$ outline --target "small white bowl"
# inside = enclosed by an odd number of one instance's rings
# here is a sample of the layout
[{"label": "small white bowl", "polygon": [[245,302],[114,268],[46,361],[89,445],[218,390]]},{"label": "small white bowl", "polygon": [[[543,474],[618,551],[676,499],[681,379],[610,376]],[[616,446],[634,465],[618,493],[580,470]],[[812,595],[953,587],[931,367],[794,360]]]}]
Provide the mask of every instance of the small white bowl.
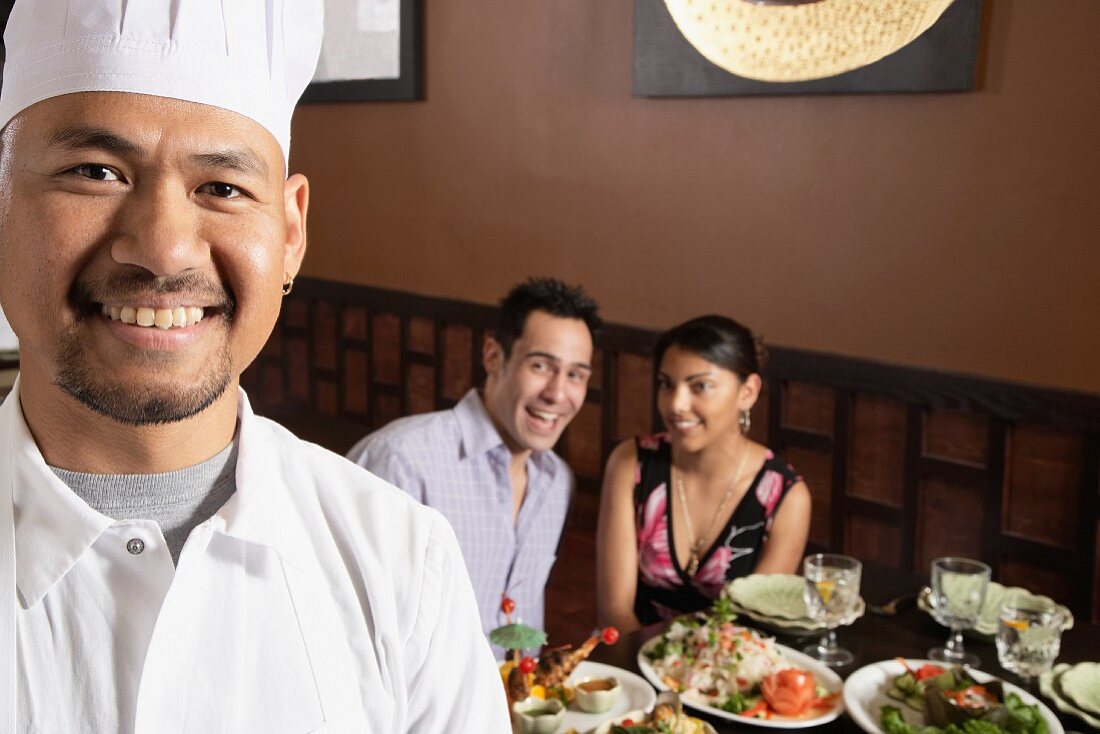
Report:
[{"label": "small white bowl", "polygon": [[[587,713],[603,713],[611,709],[621,692],[620,682],[615,677],[588,677],[574,684],[575,700],[581,710]],[[590,685],[593,690],[586,689],[586,684]]]},{"label": "small white bowl", "polygon": [[565,714],[565,705],[558,699],[543,700],[532,696],[523,701],[515,702],[512,707],[514,718],[518,725],[520,734],[554,734],[560,726]]}]

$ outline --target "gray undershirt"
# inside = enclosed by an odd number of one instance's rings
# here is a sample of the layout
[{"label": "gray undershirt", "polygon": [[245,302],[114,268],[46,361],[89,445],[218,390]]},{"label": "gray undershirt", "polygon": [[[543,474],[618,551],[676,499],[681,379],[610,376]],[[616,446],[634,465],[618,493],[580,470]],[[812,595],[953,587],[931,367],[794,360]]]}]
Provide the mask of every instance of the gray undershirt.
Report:
[{"label": "gray undershirt", "polygon": [[50,467],[54,474],[93,509],[114,520],[142,519],[155,521],[161,529],[174,563],[178,563],[179,555],[188,536],[197,525],[213,516],[228,500],[235,491],[235,469],[237,461],[237,445],[236,440],[212,458],[197,465],[166,473],[142,475],[110,475],[81,473]]}]

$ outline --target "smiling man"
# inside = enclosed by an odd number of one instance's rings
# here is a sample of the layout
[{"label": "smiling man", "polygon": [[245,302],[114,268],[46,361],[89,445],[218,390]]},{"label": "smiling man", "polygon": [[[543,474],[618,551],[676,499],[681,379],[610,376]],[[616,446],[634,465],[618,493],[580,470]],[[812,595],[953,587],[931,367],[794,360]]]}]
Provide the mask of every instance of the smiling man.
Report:
[{"label": "smiling man", "polygon": [[[338,456],[299,441],[276,425],[253,415],[237,381],[270,333],[305,252],[308,184],[302,175],[285,176],[291,112],[316,63],[322,25],[322,0],[237,0],[221,2],[17,0],[10,18],[0,112],[0,301],[20,341],[20,377],[0,409],[0,732],[378,732],[509,731],[504,698],[453,532],[441,516]],[[463,668],[462,686],[453,684],[455,665]]]},{"label": "smiling man", "polygon": [[496,332],[483,345],[483,363],[487,376],[483,394],[473,389],[451,410],[400,419],[367,437],[351,450],[348,457],[444,514],[456,532],[477,597],[485,632],[505,623],[500,601],[504,595],[516,601],[516,614],[535,627],[543,626],[544,589],[552,566],[571,498],[572,476],[566,464],[551,451],[563,431],[583,405],[592,368],[593,338],[600,325],[596,304],[580,290],[553,279],[533,279],[514,288],[502,301]]}]

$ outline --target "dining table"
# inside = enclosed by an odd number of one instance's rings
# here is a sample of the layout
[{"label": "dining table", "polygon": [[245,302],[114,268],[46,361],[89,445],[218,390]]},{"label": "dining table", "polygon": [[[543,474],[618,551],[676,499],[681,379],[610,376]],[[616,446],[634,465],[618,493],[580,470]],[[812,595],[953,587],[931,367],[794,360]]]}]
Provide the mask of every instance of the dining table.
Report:
[{"label": "dining table", "polygon": [[[879,563],[864,561],[861,583],[861,594],[867,603],[869,611],[850,625],[837,630],[839,644],[854,653],[854,663],[834,669],[844,680],[865,665],[901,657],[923,660],[931,648],[944,646],[949,631],[916,605],[916,595],[928,582],[928,577],[895,569]],[[996,648],[993,641],[967,635],[965,649],[981,658],[977,669],[1025,689],[1043,701],[1059,719],[1067,732],[1084,732],[1090,729],[1089,725],[1075,716],[1059,711],[1051,700],[1041,695],[1035,678],[1028,684],[999,665]],[[644,642],[663,631],[668,623],[658,623],[622,636],[616,645],[598,647],[591,656],[591,660],[639,673],[638,652]],[[1063,632],[1058,664],[1100,660],[1100,625],[1078,618],[1072,628]],[[733,721],[692,710],[693,715],[710,722],[720,734],[755,731],[759,734],[766,730],[750,721]],[[832,721],[813,727],[815,732],[858,732],[862,731],[846,713]],[[798,650],[814,643],[821,636],[795,636],[768,631],[779,644]],[[870,610],[898,597],[903,599],[895,615],[884,615]],[[738,618],[739,625],[754,626],[752,619]]]}]

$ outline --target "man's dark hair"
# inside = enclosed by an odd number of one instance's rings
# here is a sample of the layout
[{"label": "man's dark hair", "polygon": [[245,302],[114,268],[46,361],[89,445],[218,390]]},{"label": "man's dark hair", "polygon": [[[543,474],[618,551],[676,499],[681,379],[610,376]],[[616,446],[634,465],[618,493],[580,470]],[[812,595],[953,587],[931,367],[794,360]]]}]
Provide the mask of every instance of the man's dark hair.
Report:
[{"label": "man's dark hair", "polygon": [[578,319],[586,323],[594,342],[602,323],[597,314],[598,306],[580,286],[569,286],[559,280],[551,278],[531,278],[515,287],[501,300],[498,323],[493,336],[501,346],[506,360],[510,355],[514,343],[522,334],[529,314],[534,311],[541,311],[555,317]]}]

